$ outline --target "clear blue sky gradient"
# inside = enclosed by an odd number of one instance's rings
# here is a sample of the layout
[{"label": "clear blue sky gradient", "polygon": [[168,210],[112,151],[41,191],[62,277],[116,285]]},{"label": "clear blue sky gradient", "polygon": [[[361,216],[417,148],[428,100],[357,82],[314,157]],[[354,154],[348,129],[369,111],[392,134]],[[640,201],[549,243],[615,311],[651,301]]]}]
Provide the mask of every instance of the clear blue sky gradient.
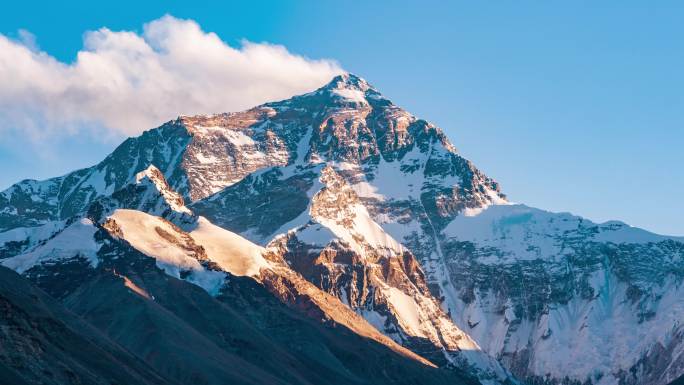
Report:
[{"label": "clear blue sky gradient", "polygon": [[[335,58],[346,69],[367,79],[387,96],[411,112],[444,128],[461,152],[500,183],[511,200],[554,211],[568,211],[598,221],[616,219],[660,233],[684,236],[684,3],[676,1],[591,1],[408,2],[298,1],[229,3],[200,1],[186,2],[121,1],[104,4],[81,1],[62,5],[57,2],[12,2],[4,5],[0,18],[0,33],[15,36],[20,27],[35,34],[40,48],[64,61],[72,61],[82,45],[82,32],[105,26],[113,30],[141,30],[142,24],[166,14],[196,20],[205,31],[215,32],[226,42],[237,47],[241,39],[283,44],[292,52],[314,58]],[[0,189],[24,177],[44,178],[98,162],[118,143],[71,137],[45,147],[41,160],[25,148],[10,148],[0,140]]]}]

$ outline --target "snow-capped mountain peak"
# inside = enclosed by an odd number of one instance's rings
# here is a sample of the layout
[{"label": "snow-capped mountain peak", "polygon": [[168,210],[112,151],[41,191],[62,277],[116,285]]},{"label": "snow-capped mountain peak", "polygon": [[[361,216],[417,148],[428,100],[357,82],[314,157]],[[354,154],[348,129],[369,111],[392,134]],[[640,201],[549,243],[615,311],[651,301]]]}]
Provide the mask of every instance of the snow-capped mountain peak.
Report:
[{"label": "snow-capped mountain peak", "polygon": [[382,98],[380,94],[369,84],[364,79],[352,74],[344,74],[336,77],[329,83],[325,86],[319,89],[318,93],[330,95],[334,100],[352,104],[365,105],[369,104],[367,98],[378,99]]},{"label": "snow-capped mountain peak", "polygon": [[[485,383],[512,379],[505,367],[521,379],[540,384],[663,385],[684,371],[684,311],[681,300],[684,265],[683,239],[653,235],[618,223],[594,224],[582,218],[508,203],[497,182],[460,155],[440,128],[397,107],[362,78],[345,73],[315,91],[239,112],[181,117],[124,142],[98,165],[45,181],[23,181],[0,194],[0,259],[38,281],[66,261],[86,262],[86,268],[105,268],[112,244],[100,230],[156,261],[166,274],[191,282],[218,296],[230,288],[231,276],[255,281],[281,301],[308,314],[339,323],[396,351],[426,364],[436,364],[475,374]],[[68,248],[63,237],[80,231],[97,242]],[[563,351],[571,362],[552,352]],[[81,252],[86,259],[68,257]]]},{"label": "snow-capped mountain peak", "polygon": [[369,91],[367,90],[372,89],[377,92],[366,80],[354,74],[350,73],[346,73],[337,76],[332,79],[329,83],[320,89],[333,90],[338,90],[343,89],[356,90],[364,92]]}]

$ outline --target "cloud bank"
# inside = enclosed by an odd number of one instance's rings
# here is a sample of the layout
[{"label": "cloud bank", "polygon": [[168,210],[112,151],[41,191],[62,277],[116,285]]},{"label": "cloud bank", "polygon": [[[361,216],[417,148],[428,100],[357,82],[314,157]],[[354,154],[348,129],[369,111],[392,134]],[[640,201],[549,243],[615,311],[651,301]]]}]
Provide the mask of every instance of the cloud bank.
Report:
[{"label": "cloud bank", "polygon": [[111,136],[134,135],[180,115],[202,114],[241,110],[269,101],[282,99],[315,89],[343,71],[336,62],[328,60],[311,60],[291,53],[283,46],[260,43],[243,42],[241,47],[233,48],[221,40],[216,34],[204,32],[195,21],[178,19],[168,15],[144,25],[142,34],[126,31],[116,32],[105,28],[85,33],[84,46],[73,63],[65,63],[37,49],[33,36],[27,31],[20,31],[20,40],[12,40],[0,34],[0,135],[17,132],[36,140],[85,131]]}]

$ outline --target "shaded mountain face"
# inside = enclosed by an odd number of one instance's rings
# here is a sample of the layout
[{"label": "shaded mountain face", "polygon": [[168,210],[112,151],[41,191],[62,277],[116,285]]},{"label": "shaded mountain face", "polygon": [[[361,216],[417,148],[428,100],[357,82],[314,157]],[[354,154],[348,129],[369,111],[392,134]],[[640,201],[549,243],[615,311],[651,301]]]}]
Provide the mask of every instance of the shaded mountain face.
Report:
[{"label": "shaded mountain face", "polygon": [[58,303],[18,274],[4,267],[0,267],[0,307],[2,316],[0,320],[0,378],[4,384],[60,384],[73,383],[106,384],[118,383],[133,384],[174,384],[173,380],[161,376],[150,367],[111,340],[97,329],[65,309]]},{"label": "shaded mountain face", "polygon": [[[459,154],[440,129],[398,108],[361,78],[344,74],[313,93],[235,113],[181,118],[127,140],[98,165],[43,182],[23,181],[0,194],[0,257],[3,264],[23,273],[58,298],[70,298],[102,265],[101,245],[87,241],[99,230],[153,260],[158,269],[184,283],[199,286],[210,299],[246,304],[240,311],[255,311],[243,297],[250,289],[230,284],[244,281],[274,302],[319,327],[333,325],[414,363],[431,364],[477,377],[482,382],[514,381],[510,373],[531,383],[666,384],[684,372],[682,280],[684,272],[682,239],[658,236],[618,223],[594,224],[581,218],[509,204],[496,183]],[[54,279],[73,263],[88,267],[68,278]]]}]

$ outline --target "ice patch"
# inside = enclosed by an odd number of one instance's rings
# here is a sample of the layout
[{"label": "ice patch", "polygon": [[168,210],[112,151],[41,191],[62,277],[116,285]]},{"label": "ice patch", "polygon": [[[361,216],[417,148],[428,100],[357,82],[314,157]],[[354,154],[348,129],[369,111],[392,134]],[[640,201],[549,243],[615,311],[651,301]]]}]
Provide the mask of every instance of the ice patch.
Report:
[{"label": "ice patch", "polygon": [[239,131],[231,130],[226,130],[224,133],[224,137],[226,138],[237,147],[248,146],[255,146],[256,142],[250,137]]},{"label": "ice patch", "polygon": [[210,155],[206,156],[200,152],[196,152],[198,153],[195,153],[195,158],[199,163],[204,164],[212,164],[216,163],[220,161],[216,156]]},{"label": "ice patch", "polygon": [[361,104],[368,104],[363,91],[350,89],[336,89],[332,91],[336,95],[344,99]]},{"label": "ice patch", "polygon": [[398,317],[398,319],[402,327],[409,335],[418,336],[424,336],[420,329],[421,329],[421,324],[419,314],[419,310],[414,299],[400,290],[394,287],[389,287],[383,290],[383,291],[391,307]]},{"label": "ice patch", "polygon": [[34,244],[39,241],[45,240],[64,228],[65,221],[50,221],[40,226],[34,227],[21,227],[12,229],[2,233],[0,233],[0,247],[2,247],[9,242],[17,242],[28,241],[29,246]]},{"label": "ice patch", "polygon": [[366,198],[376,199],[381,201],[385,201],[385,196],[377,193],[378,188],[365,181],[363,181],[358,183],[351,185],[352,188],[356,193],[359,197]]},{"label": "ice patch", "polygon": [[98,263],[97,252],[101,246],[95,242],[94,235],[97,229],[89,219],[81,219],[66,228],[53,238],[29,252],[4,260],[1,264],[20,273],[21,273],[42,262],[73,258],[78,256],[86,258],[92,266],[97,266]]}]

